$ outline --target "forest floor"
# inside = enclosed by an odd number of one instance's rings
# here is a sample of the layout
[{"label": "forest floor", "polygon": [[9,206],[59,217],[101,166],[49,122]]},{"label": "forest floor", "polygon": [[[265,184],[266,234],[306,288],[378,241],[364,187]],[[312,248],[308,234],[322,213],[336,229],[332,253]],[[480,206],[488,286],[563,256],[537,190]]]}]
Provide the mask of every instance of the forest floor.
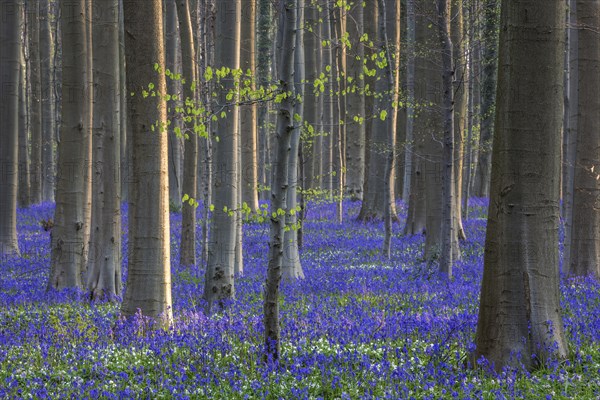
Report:
[{"label": "forest floor", "polygon": [[[533,372],[507,371],[493,376],[469,366],[468,354],[472,351],[477,318],[485,228],[486,200],[474,199],[470,202],[469,217],[464,223],[468,240],[462,243],[462,259],[456,263],[452,282],[437,277],[436,266],[422,262],[423,236],[401,237],[405,208],[400,202],[401,224],[395,225],[391,260],[380,259],[384,225],[355,223],[359,203],[345,203],[345,223],[334,223],[334,205],[309,205],[304,231],[305,243],[301,258],[306,280],[282,283],[282,361],[276,366],[262,364],[262,292],[266,272],[269,224],[250,223],[244,226],[245,274],[236,279],[236,298],[225,311],[209,318],[202,313],[203,268],[185,269],[178,266],[180,216],[172,213],[172,269],[175,324],[170,331],[156,329],[141,318],[125,321],[119,318],[119,303],[87,303],[79,292],[45,293],[49,266],[49,233],[42,229],[39,221],[53,217],[53,204],[36,205],[18,212],[19,239],[22,257],[1,260],[0,268],[0,398],[86,398],[333,399],[386,398],[392,399],[485,398],[565,398],[592,399],[600,397],[600,285],[590,280],[562,280],[561,289],[564,321],[571,356],[567,362],[549,362]],[[125,231],[123,250],[125,267],[127,260]]]}]

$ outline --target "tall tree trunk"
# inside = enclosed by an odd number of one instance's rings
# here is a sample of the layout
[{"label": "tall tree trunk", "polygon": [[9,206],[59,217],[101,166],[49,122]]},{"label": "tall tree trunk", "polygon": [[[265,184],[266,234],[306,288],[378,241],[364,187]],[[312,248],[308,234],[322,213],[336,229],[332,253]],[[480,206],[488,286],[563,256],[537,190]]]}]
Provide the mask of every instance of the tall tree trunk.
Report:
[{"label": "tall tree trunk", "polygon": [[447,0],[438,0],[438,17],[437,21],[442,59],[442,88],[443,92],[442,105],[443,124],[442,177],[442,203],[441,250],[439,266],[440,272],[448,278],[452,278],[452,267],[457,251],[453,242],[456,234],[457,222],[456,209],[454,160],[455,154],[454,147],[455,143],[454,132],[454,83],[455,71],[453,67],[453,45],[451,40],[450,23],[450,17],[451,3]]},{"label": "tall tree trunk", "polygon": [[131,131],[131,145],[133,158],[129,210],[129,249],[127,286],[121,311],[126,317],[140,312],[149,317],[160,317],[165,324],[172,320],[172,299],[171,292],[168,166],[166,121],[167,121],[166,103],[160,95],[144,97],[142,91],[148,91],[150,82],[154,84],[154,90],[159,93],[166,93],[165,66],[165,54],[163,42],[163,22],[161,0],[146,0],[143,8],[137,0],[124,0],[123,5],[126,36],[125,48],[127,72],[128,120]]},{"label": "tall tree trunk", "polygon": [[528,0],[518,2],[503,0],[502,5],[500,37],[498,87],[496,107],[496,132],[494,136],[491,195],[484,258],[484,272],[476,337],[475,360],[483,355],[498,372],[506,366],[532,368],[552,358],[565,359],[568,353],[560,310],[558,232],[559,219],[560,151],[563,99],[564,6],[561,0],[544,1]]},{"label": "tall tree trunk", "polygon": [[600,42],[597,35],[600,30],[600,3],[581,0],[577,0],[575,25],[578,30],[578,80],[572,83],[578,86],[577,142],[573,188],[572,221],[569,274],[577,276],[592,275],[596,278],[600,278],[600,212],[598,196],[600,192],[600,116],[600,82],[598,78],[600,70]]},{"label": "tall tree trunk", "polygon": [[[62,86],[62,123],[58,148],[58,169],[56,191],[56,205],[51,240],[51,269],[47,289],[82,288],[82,273],[85,267],[85,258],[87,253],[86,232],[86,183],[89,155],[87,151],[90,139],[88,111],[89,92],[85,89],[90,78],[88,74],[88,44],[86,27],[87,7],[87,0],[79,0],[71,3],[61,3],[63,75]],[[84,102],[80,97],[84,92]]]},{"label": "tall tree trunk", "polygon": [[414,148],[414,136],[413,136],[415,101],[415,6],[415,0],[407,0],[406,6],[407,18],[407,32],[406,45],[407,49],[406,82],[406,94],[407,98],[406,111],[405,143],[404,150],[404,170],[402,200],[408,205],[412,187]]},{"label": "tall tree trunk", "polygon": [[[241,140],[242,158],[241,162],[242,172],[242,202],[246,202],[249,208],[253,211],[258,210],[258,172],[257,149],[257,113],[258,109],[257,104],[249,104],[241,107]],[[255,90],[256,56],[255,48],[256,40],[256,11],[257,9],[256,0],[245,0],[242,12],[241,54],[240,67],[245,74],[250,71],[251,75],[246,75],[245,79],[252,79],[251,89]]]},{"label": "tall tree trunk", "polygon": [[55,4],[52,0],[43,0],[40,4],[40,26],[39,40],[41,88],[41,95],[42,153],[42,201],[54,201],[56,167],[55,158],[56,133],[55,104],[56,100],[55,91],[55,54],[57,50],[59,38],[53,34],[51,10],[52,5]]},{"label": "tall tree trunk", "polygon": [[[337,123],[334,120],[334,106],[337,102],[337,98],[333,92],[333,82],[334,76],[333,64],[331,22],[332,15],[332,0],[327,0],[321,16],[322,54],[321,65],[322,70],[325,75],[324,80],[323,104],[321,118],[321,125],[322,129],[320,131],[322,144],[316,149],[321,153],[320,157],[322,161],[322,184],[321,188],[327,191],[327,198],[332,202],[334,197],[334,131],[337,127]],[[315,153],[315,156],[320,156]]]},{"label": "tall tree trunk", "polygon": [[[239,126],[239,114],[235,105],[224,109],[225,114],[216,123],[216,133],[218,140],[215,144],[216,154],[214,193],[214,211],[212,215],[210,242],[204,292],[204,296],[207,302],[207,313],[211,312],[216,302],[221,309],[224,305],[222,301],[234,297],[235,250],[237,241],[235,211],[237,207],[237,194],[239,182],[238,168]],[[217,68],[227,67],[233,69],[239,69],[241,7],[237,0],[219,0],[216,4],[216,36],[219,40],[215,47],[215,64]],[[234,77],[230,75],[221,79],[221,87],[218,96],[218,103],[222,105],[231,102],[227,98],[228,92],[235,87]]]},{"label": "tall tree trunk", "polygon": [[577,0],[569,0],[569,18],[571,22],[568,29],[569,35],[569,100],[568,129],[564,134],[564,157],[563,161],[564,175],[563,207],[562,211],[565,231],[564,244],[563,271],[567,273],[571,265],[571,252],[573,224],[573,211],[575,167],[578,137],[578,125],[580,121],[579,98],[579,38],[579,30],[576,25],[577,17]]},{"label": "tall tree trunk", "polygon": [[0,4],[0,15],[2,23],[0,27],[0,68],[2,72],[0,76],[0,114],[2,130],[0,130],[0,164],[3,170],[3,179],[0,179],[0,256],[15,254],[19,255],[16,218],[18,178],[18,140],[19,76],[21,53],[21,26],[23,18],[22,9],[23,5],[21,1],[2,0]]},{"label": "tall tree trunk", "polygon": [[[182,68],[184,83],[182,83],[184,104],[196,104],[196,97],[193,88],[196,84],[195,63],[196,58],[190,10],[188,0],[177,0],[177,10],[181,40]],[[189,201],[182,205],[182,230],[180,246],[180,265],[185,266],[191,266],[196,264],[196,201]],[[195,129],[196,121],[192,118],[193,125],[190,130],[186,128],[183,179],[183,193],[195,200],[197,193],[197,180],[198,138]]]},{"label": "tall tree trunk", "polygon": [[[271,187],[271,210],[275,215],[271,218],[270,231],[270,241],[269,258],[264,300],[265,348],[265,360],[276,362],[280,355],[279,297],[279,287],[282,273],[283,241],[287,214],[286,197],[288,193],[288,169],[291,141],[294,131],[293,115],[294,111],[294,88],[293,84],[294,66],[294,56],[296,24],[296,0],[285,0],[280,3],[278,40],[278,53],[281,57],[278,63],[278,80],[281,85],[282,92],[289,94],[280,102],[277,123],[277,160],[273,169]],[[283,213],[277,211],[281,209]]]},{"label": "tall tree trunk", "polygon": [[330,24],[332,44],[332,63],[331,67],[332,75],[332,90],[333,112],[332,116],[333,126],[331,131],[332,137],[332,176],[333,184],[332,188],[335,196],[336,208],[336,222],[341,223],[343,219],[343,207],[344,185],[346,173],[345,170],[346,116],[346,77],[345,46],[342,42],[342,32],[346,33],[346,25],[345,10],[332,2],[330,5]]},{"label": "tall tree trunk", "polygon": [[[304,278],[304,273],[300,262],[298,238],[300,229],[297,209],[298,203],[298,180],[300,140],[303,124],[303,119],[298,120],[294,118],[294,129],[290,141],[289,159],[287,168],[288,182],[286,201],[286,208],[289,212],[286,216],[286,228],[284,233],[282,267],[282,272],[284,279],[292,280]],[[304,34],[303,30],[305,0],[297,0],[296,32],[295,39],[294,64],[294,83],[295,95],[301,99],[294,104],[294,115],[304,116],[304,92],[305,71]]]},{"label": "tall tree trunk", "polygon": [[303,139],[303,147],[305,158],[305,168],[307,178],[303,189],[320,189],[321,175],[317,168],[317,161],[320,157],[316,143],[323,138],[319,136],[320,124],[320,114],[321,110],[320,103],[323,97],[321,94],[315,95],[315,90],[314,83],[319,76],[320,66],[319,55],[321,51],[319,15],[316,6],[310,1],[306,4],[305,15],[305,23],[306,31],[304,35],[305,57],[306,57],[305,70],[307,85],[304,96],[304,127],[306,139]]},{"label": "tall tree trunk", "polygon": [[355,1],[351,5],[350,14],[347,20],[347,26],[351,48],[347,50],[346,59],[348,70],[347,105],[347,125],[346,129],[347,137],[346,155],[347,165],[347,178],[346,182],[347,192],[351,200],[362,200],[365,168],[365,100],[363,71],[364,53],[364,45],[360,40],[364,31],[364,7],[361,1]]},{"label": "tall tree trunk", "polygon": [[449,0],[451,3],[451,38],[453,47],[452,52],[453,69],[454,69],[453,75],[454,89],[453,88],[454,110],[454,178],[455,186],[454,217],[456,221],[456,233],[461,240],[466,240],[462,219],[462,195],[465,133],[467,125],[467,117],[469,72],[467,68],[465,49],[466,38],[464,26],[463,9],[463,1],[459,0]]},{"label": "tall tree trunk", "polygon": [[122,130],[120,124],[120,96],[119,31],[119,0],[99,2],[93,9],[93,34],[92,43],[94,87],[97,87],[93,113],[93,163],[92,190],[93,196],[90,245],[86,281],[86,289],[92,300],[104,298],[113,299],[117,296],[121,296],[122,283],[121,270],[121,201],[120,150]]},{"label": "tall tree trunk", "polygon": [[31,150],[30,179],[31,188],[30,197],[32,205],[42,202],[42,99],[41,72],[40,53],[41,49],[40,42],[40,24],[43,22],[40,18],[40,1],[31,1],[27,3],[28,11],[28,19],[27,24],[28,30],[27,35],[29,47],[29,79],[31,95],[30,110]]},{"label": "tall tree trunk", "polygon": [[484,26],[483,35],[484,47],[482,63],[483,65],[483,81],[481,87],[481,112],[480,145],[478,160],[478,165],[475,177],[475,182],[474,195],[480,197],[486,197],[489,193],[491,164],[491,149],[494,127],[494,117],[496,90],[497,74],[498,20],[499,0],[484,0]]},{"label": "tall tree trunk", "polygon": [[[168,146],[169,190],[169,203],[176,209],[181,209],[182,205],[182,165],[184,161],[184,139],[182,135],[175,133],[184,131],[182,116],[175,110],[183,105],[183,86],[180,79],[174,79],[170,77],[167,80],[167,90],[169,95],[178,96],[176,100],[169,100],[167,103],[167,111],[171,124],[168,130]],[[180,28],[181,22],[178,18],[176,0],[164,0],[165,14],[165,60],[166,66],[173,74],[182,74],[182,42],[180,32]],[[195,194],[186,193],[194,198]]]},{"label": "tall tree trunk", "polygon": [[[397,112],[398,94],[398,90],[396,90],[392,70],[395,61],[399,66],[398,57],[394,62],[391,53],[395,46],[399,46],[399,40],[395,40],[394,47],[388,39],[386,25],[387,19],[386,0],[378,0],[379,16],[378,41],[381,52],[385,53],[385,66],[382,71],[384,76],[381,79],[385,81],[388,87],[388,95],[382,95],[383,101],[388,104],[387,109],[381,108],[392,115],[381,118],[387,122],[385,129],[387,136],[387,141],[384,155],[385,159],[384,186],[384,215],[385,235],[382,254],[389,259],[391,255],[391,241],[393,214],[395,211],[393,206],[394,198],[393,194],[394,190],[393,185],[396,133],[396,124],[397,120],[393,115]],[[399,82],[399,69],[397,69],[395,79]],[[398,11],[397,17],[400,17],[399,12],[400,10],[398,6],[394,11]],[[399,36],[399,25],[396,32]]]},{"label": "tall tree trunk", "polygon": [[28,111],[30,108],[30,99],[27,94],[28,81],[27,76],[27,69],[24,51],[26,47],[22,46],[20,61],[19,84],[19,100],[18,123],[19,127],[18,150],[18,205],[25,208],[31,204],[30,197],[31,186],[30,185],[30,166],[28,150],[29,144],[29,119]]}]

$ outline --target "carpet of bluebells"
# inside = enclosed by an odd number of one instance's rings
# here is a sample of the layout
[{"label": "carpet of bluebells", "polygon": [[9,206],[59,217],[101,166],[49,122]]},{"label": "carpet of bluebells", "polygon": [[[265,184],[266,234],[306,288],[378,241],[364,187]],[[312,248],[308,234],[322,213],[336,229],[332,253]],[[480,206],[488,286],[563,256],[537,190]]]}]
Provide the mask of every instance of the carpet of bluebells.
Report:
[{"label": "carpet of bluebells", "polygon": [[[266,270],[268,224],[247,223],[244,232],[245,274],[236,280],[236,298],[225,311],[207,318],[202,311],[203,269],[182,269],[177,261],[181,216],[172,213],[172,268],[175,323],[170,330],[158,329],[142,317],[126,320],[119,318],[119,303],[88,303],[79,292],[45,293],[45,287],[49,269],[49,233],[42,229],[39,221],[53,217],[52,203],[19,210],[18,221],[21,257],[2,260],[0,267],[0,398],[92,398],[326,399],[551,398],[600,398],[600,285],[590,280],[563,280],[561,288],[564,319],[571,353],[567,362],[549,362],[533,372],[511,370],[492,375],[470,365],[468,354],[472,351],[476,325],[485,229],[486,200],[472,199],[465,225],[468,240],[462,244],[462,258],[455,266],[455,279],[447,282],[436,275],[436,266],[422,261],[423,236],[402,237],[400,233],[406,208],[400,202],[401,223],[395,226],[392,260],[382,260],[379,253],[383,235],[383,225],[355,222],[359,203],[345,203],[345,223],[335,223],[335,205],[309,204],[304,230],[305,245],[301,255],[306,280],[282,283],[282,361],[276,365],[262,363],[262,293]],[[124,261],[126,266],[127,232],[124,228]]]}]

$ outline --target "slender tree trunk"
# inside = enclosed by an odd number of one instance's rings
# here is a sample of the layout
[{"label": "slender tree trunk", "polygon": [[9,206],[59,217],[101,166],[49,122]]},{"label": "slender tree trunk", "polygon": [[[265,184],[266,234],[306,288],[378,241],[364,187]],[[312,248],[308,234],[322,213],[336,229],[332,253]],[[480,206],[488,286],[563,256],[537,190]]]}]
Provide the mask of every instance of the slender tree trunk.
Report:
[{"label": "slender tree trunk", "polygon": [[564,5],[561,0],[544,1],[528,0],[517,2],[505,0],[502,4],[496,113],[496,132],[494,136],[491,195],[484,258],[484,272],[476,337],[475,361],[484,356],[495,370],[499,371],[506,366],[532,368],[552,358],[564,359],[567,355],[567,347],[560,310],[558,241],[560,174],[560,141],[562,127],[563,89]]},{"label": "slender tree trunk", "polygon": [[454,132],[454,77],[456,72],[453,68],[453,46],[450,34],[450,14],[451,4],[446,0],[438,0],[438,31],[441,44],[442,72],[442,85],[443,93],[442,104],[443,126],[442,175],[442,203],[441,250],[439,268],[441,273],[448,278],[452,278],[452,266],[455,255],[453,242],[457,226],[456,219],[455,192],[456,188],[454,166],[454,147],[455,143]]},{"label": "slender tree trunk", "polygon": [[405,141],[404,154],[404,170],[402,200],[409,205],[409,198],[411,193],[412,185],[411,181],[413,172],[414,142],[413,130],[414,122],[415,98],[415,9],[415,0],[407,0],[407,33],[406,44],[407,48],[406,85],[406,94],[407,98],[406,113]]},{"label": "slender tree trunk", "polygon": [[[241,164],[242,168],[242,202],[246,202],[249,208],[253,211],[258,210],[258,172],[257,149],[257,116],[258,109],[257,104],[252,104],[241,107],[241,138],[242,160]],[[246,0],[242,9],[241,58],[241,69],[245,74],[251,72],[243,79],[252,79],[251,89],[255,90],[256,56],[255,48],[256,40],[256,15],[257,7],[256,0]]]},{"label": "slender tree trunk", "polygon": [[453,47],[452,51],[453,73],[452,80],[454,83],[453,95],[454,127],[454,177],[455,187],[454,191],[455,195],[454,204],[455,209],[454,213],[456,233],[461,240],[466,240],[462,219],[462,191],[465,137],[465,133],[467,125],[468,89],[468,77],[469,73],[467,68],[465,52],[466,37],[464,28],[463,7],[463,2],[460,0],[449,0],[451,7],[451,11],[450,15],[451,21],[451,38]]},{"label": "slender tree trunk", "polygon": [[570,77],[569,96],[569,115],[568,130],[565,134],[564,141],[564,158],[563,163],[565,171],[564,177],[565,183],[565,189],[562,196],[563,200],[563,214],[565,235],[564,238],[564,244],[563,271],[568,272],[571,265],[571,252],[573,224],[573,215],[574,187],[575,167],[578,137],[578,125],[580,121],[579,98],[579,37],[579,30],[576,24],[577,18],[577,0],[569,0],[569,18],[571,22],[569,26],[569,73]]},{"label": "slender tree trunk", "polygon": [[[184,128],[182,118],[182,116],[175,110],[183,105],[183,86],[180,80],[169,77],[167,80],[167,90],[170,95],[178,97],[174,100],[172,99],[167,102],[167,109],[168,117],[171,121],[168,138],[169,198],[169,203],[176,209],[181,209],[182,205],[182,188],[183,180],[182,165],[184,161],[184,139],[182,134],[177,134],[176,132],[183,132]],[[181,23],[178,17],[176,0],[165,0],[163,5],[165,9],[165,60],[166,66],[173,74],[182,74],[182,42],[180,32],[180,27]],[[194,198],[195,194],[186,193]]]},{"label": "slender tree trunk", "polygon": [[482,65],[483,63],[483,76],[481,100],[481,114],[480,147],[478,159],[478,165],[475,177],[476,181],[475,183],[474,194],[479,197],[486,197],[489,193],[491,162],[491,149],[494,127],[494,115],[496,91],[497,70],[498,31],[497,27],[499,4],[499,0],[484,0],[484,29],[483,33],[484,47]]},{"label": "slender tree trunk", "polygon": [[[211,312],[216,302],[219,309],[224,306],[223,300],[234,298],[235,249],[237,241],[235,211],[237,204],[237,195],[239,180],[238,170],[239,122],[237,106],[224,108],[225,115],[216,121],[216,134],[219,141],[215,143],[216,151],[216,165],[214,187],[214,211],[212,215],[210,242],[204,296],[207,302],[207,313]],[[239,69],[239,59],[241,7],[237,0],[219,0],[216,4],[216,36],[220,42],[215,47],[215,64],[216,68],[227,67],[233,69]],[[228,91],[233,89],[235,84],[233,77],[230,75],[222,79],[217,102],[221,105],[228,103],[227,97]]]},{"label": "slender tree trunk", "polygon": [[154,83],[154,90],[159,93],[166,93],[165,66],[165,54],[163,42],[163,22],[161,0],[146,0],[142,8],[137,0],[124,0],[123,5],[126,37],[125,47],[127,71],[128,120],[131,131],[131,145],[133,156],[129,211],[129,250],[127,286],[121,311],[126,317],[138,313],[155,318],[160,317],[164,324],[172,320],[171,276],[170,269],[170,245],[167,137],[166,124],[167,118],[166,103],[160,95],[144,97],[142,92],[149,89],[149,83]]},{"label": "slender tree trunk", "polygon": [[0,114],[2,130],[0,130],[0,165],[3,169],[0,181],[0,256],[19,254],[16,218],[18,178],[18,142],[19,76],[21,53],[21,26],[23,18],[22,9],[23,5],[22,1],[14,1],[2,0],[0,4],[0,15],[2,23],[0,27],[0,68],[2,72],[0,76]]},{"label": "slender tree trunk", "polygon": [[[191,266],[196,264],[196,204],[194,200],[197,194],[197,180],[198,138],[195,129],[196,122],[192,117],[193,126],[185,130],[185,146],[183,180],[183,193],[188,195],[193,201],[182,204],[182,230],[180,246],[180,266]],[[196,57],[189,4],[189,0],[177,0],[177,10],[181,40],[182,68],[184,83],[182,83],[184,104],[192,103],[196,104],[195,92],[192,85],[196,85],[195,64]]]},{"label": "slender tree trunk", "polygon": [[54,60],[58,45],[58,37],[53,34],[50,11],[51,7],[54,2],[51,0],[43,0],[40,4],[40,43],[39,47],[40,59],[41,93],[42,157],[42,201],[54,201],[56,168],[55,157],[56,133],[55,104],[56,100],[55,91],[55,65]]},{"label": "slender tree trunk", "polygon": [[93,164],[92,187],[93,196],[90,246],[86,282],[86,289],[93,300],[105,298],[114,299],[121,294],[122,285],[121,268],[121,201],[120,150],[122,130],[120,124],[120,92],[119,35],[119,0],[99,2],[93,10],[93,65],[94,85],[97,89],[95,98],[93,120]]},{"label": "slender tree trunk", "polygon": [[321,150],[314,144],[323,138],[319,136],[320,120],[320,110],[319,103],[323,97],[321,94],[315,95],[314,83],[319,76],[320,66],[318,54],[320,53],[321,45],[319,31],[320,33],[319,15],[316,6],[310,1],[306,3],[305,16],[305,23],[306,31],[304,34],[305,58],[305,76],[307,83],[304,95],[304,127],[306,139],[303,139],[303,147],[305,158],[305,162],[304,166],[306,173],[306,180],[304,189],[316,189],[320,188],[321,172],[315,169],[316,165],[316,160],[321,156],[316,152]]},{"label": "slender tree trunk", "polygon": [[[283,242],[286,220],[286,197],[288,193],[288,171],[291,141],[294,131],[293,115],[294,111],[294,88],[293,84],[296,23],[296,0],[285,0],[280,3],[280,16],[278,38],[278,53],[281,57],[278,63],[278,78],[283,93],[290,93],[280,102],[277,123],[277,161],[273,169],[271,188],[271,211],[276,214],[271,218],[270,231],[270,247],[264,302],[265,345],[265,357],[266,361],[276,362],[280,355],[279,297],[279,288],[282,272]],[[281,209],[283,213],[276,212]]]},{"label": "slender tree trunk", "polygon": [[325,75],[324,82],[323,103],[321,119],[322,124],[322,128],[320,132],[322,136],[322,144],[318,149],[321,153],[323,178],[321,188],[327,191],[327,197],[332,202],[334,198],[334,131],[337,127],[337,123],[334,120],[334,105],[336,105],[337,100],[333,90],[333,80],[334,78],[332,46],[331,21],[332,15],[332,0],[327,0],[321,16],[321,28],[322,52],[321,67]]},{"label": "slender tree trunk", "polygon": [[346,182],[347,192],[351,200],[362,200],[365,169],[365,100],[363,71],[364,53],[364,45],[360,40],[364,32],[364,7],[361,1],[355,1],[351,6],[347,23],[349,38],[352,47],[347,51],[346,58],[348,76],[347,99],[347,125],[346,130],[347,136],[346,157],[348,173]]},{"label": "slender tree trunk", "polygon": [[86,27],[87,7],[87,0],[78,0],[70,3],[61,3],[63,58],[62,103],[62,122],[58,152],[58,167],[56,194],[56,205],[51,240],[51,270],[47,289],[82,288],[82,273],[85,267],[86,247],[86,184],[90,135],[88,114],[89,110],[88,100],[89,92],[85,89],[89,78],[87,64],[88,44]]},{"label": "slender tree trunk", "polygon": [[572,84],[578,85],[578,109],[576,154],[573,187],[572,222],[570,263],[567,268],[570,275],[581,276],[591,275],[600,279],[600,212],[598,196],[600,192],[600,120],[600,82],[598,78],[600,71],[600,42],[597,37],[600,30],[600,3],[581,0],[577,0],[575,24],[578,30],[578,80]]},{"label": "slender tree trunk", "polygon": [[18,150],[18,205],[25,208],[31,204],[30,197],[31,186],[30,185],[30,166],[28,150],[29,144],[29,125],[28,111],[30,103],[27,94],[27,72],[26,61],[24,55],[24,46],[22,46],[20,61],[19,82],[19,100],[18,123],[19,127]]},{"label": "slender tree trunk", "polygon": [[[392,225],[394,209],[393,204],[394,200],[393,175],[395,153],[396,131],[396,119],[391,115],[382,119],[387,121],[386,131],[387,135],[387,145],[385,151],[384,194],[384,216],[385,234],[382,254],[389,259],[391,255],[391,247]],[[392,48],[391,43],[388,39],[386,26],[387,16],[386,4],[385,0],[378,0],[379,18],[378,38],[380,50],[385,53],[385,59],[386,63],[383,69],[383,76],[381,79],[386,81],[389,90],[392,90],[391,95],[384,96],[383,100],[388,103],[389,111],[390,114],[395,113],[397,108],[394,104],[398,104],[398,92],[394,87],[394,76],[392,72],[392,68],[394,64],[391,54]],[[396,47],[400,41],[396,41]],[[399,75],[395,78],[399,81]]]},{"label": "slender tree trunk", "polygon": [[31,152],[30,177],[31,191],[30,193],[31,203],[36,204],[42,202],[42,91],[40,53],[41,49],[40,42],[40,25],[42,22],[40,12],[40,1],[31,1],[27,4],[28,10],[28,19],[27,23],[28,31],[27,35],[29,46],[29,79],[31,95],[30,110]]},{"label": "slender tree trunk", "polygon": [[[282,268],[283,278],[288,280],[303,279],[304,273],[300,262],[298,238],[300,227],[297,209],[298,203],[298,180],[300,139],[303,123],[302,119],[298,120],[294,119],[294,130],[291,137],[287,171],[288,177],[288,184],[286,200],[286,209],[289,213],[286,217],[286,228],[284,234]],[[296,0],[297,4],[296,32],[295,39],[294,64],[294,83],[295,93],[301,100],[294,103],[294,115],[304,116],[304,95],[305,65],[303,33],[305,0]]]}]

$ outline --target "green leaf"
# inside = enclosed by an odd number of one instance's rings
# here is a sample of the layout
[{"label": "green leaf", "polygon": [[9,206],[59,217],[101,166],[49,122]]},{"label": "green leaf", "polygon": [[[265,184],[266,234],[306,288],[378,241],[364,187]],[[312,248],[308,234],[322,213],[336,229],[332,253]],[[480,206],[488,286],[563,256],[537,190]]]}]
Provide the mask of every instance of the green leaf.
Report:
[{"label": "green leaf", "polygon": [[185,202],[190,198],[188,194],[184,194],[183,199],[182,197],[182,202]]},{"label": "green leaf", "polygon": [[386,121],[385,120],[387,116],[387,112],[386,110],[382,110],[380,113],[380,116],[379,116],[382,121]]}]

